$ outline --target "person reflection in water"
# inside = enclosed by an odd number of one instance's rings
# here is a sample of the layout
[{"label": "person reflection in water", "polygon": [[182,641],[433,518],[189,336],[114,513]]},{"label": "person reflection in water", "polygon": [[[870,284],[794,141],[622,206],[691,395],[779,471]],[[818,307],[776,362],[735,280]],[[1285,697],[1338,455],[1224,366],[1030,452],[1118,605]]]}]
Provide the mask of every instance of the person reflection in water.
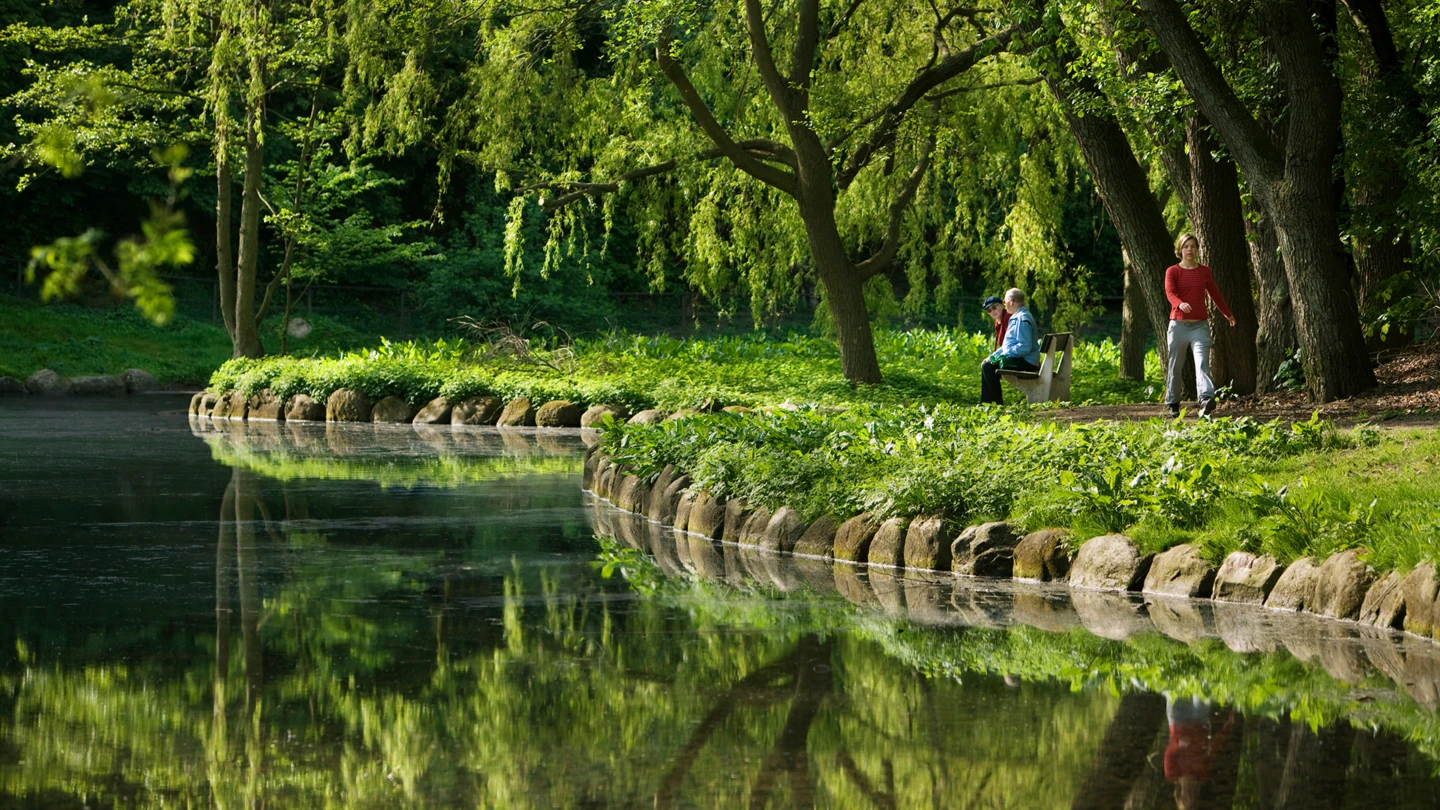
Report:
[{"label": "person reflection in water", "polygon": [[1191,810],[1198,807],[1203,787],[1209,779],[1216,755],[1222,749],[1231,730],[1234,719],[1233,712],[1227,712],[1222,724],[1216,729],[1211,705],[1196,698],[1167,698],[1167,715],[1169,727],[1169,742],[1164,755],[1164,768],[1166,780],[1175,783],[1175,798],[1177,810]]}]

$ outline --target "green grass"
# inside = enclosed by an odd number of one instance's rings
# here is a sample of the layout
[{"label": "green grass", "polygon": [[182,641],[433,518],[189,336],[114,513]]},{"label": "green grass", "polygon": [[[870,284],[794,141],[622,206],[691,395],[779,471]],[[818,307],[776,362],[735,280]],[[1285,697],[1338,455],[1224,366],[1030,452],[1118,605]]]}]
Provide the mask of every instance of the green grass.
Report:
[{"label": "green grass", "polygon": [[[831,339],[797,334],[776,335],[760,332],[736,336],[685,340],[618,333],[549,350],[530,350],[522,357],[498,352],[494,346],[458,340],[424,343],[386,343],[368,350],[303,361],[272,358],[226,362],[210,380],[210,389],[220,392],[237,389],[251,395],[267,387],[282,398],[302,392],[322,400],[339,387],[361,390],[372,398],[394,395],[418,405],[440,394],[454,399],[477,395],[526,396],[534,400],[567,399],[586,404],[606,402],[636,410],[655,406],[669,410],[718,404],[756,406],[802,403],[828,406],[899,405],[979,402],[979,364],[991,351],[990,337],[943,330],[877,331],[876,344],[886,381],[878,385],[855,386],[844,380],[836,345]],[[1159,383],[1127,381],[1118,377],[1119,350],[1112,342],[1077,344],[1073,390],[1075,402],[1121,403],[1153,399],[1158,395]],[[1159,380],[1158,365],[1152,354],[1148,368],[1150,380]]]},{"label": "green grass", "polygon": [[1325,556],[1346,548],[1363,549],[1369,562],[1381,570],[1406,569],[1424,560],[1440,562],[1440,546],[1434,539],[1440,526],[1440,434],[1432,430],[1381,432],[1367,428],[1344,433],[1321,421],[1287,424],[1224,419],[1192,423],[1156,419],[1145,423],[1061,424],[1034,412],[940,406],[912,412],[860,407],[842,415],[807,409],[792,413],[704,416],[656,425],[616,425],[601,437],[607,455],[645,477],[670,464],[690,474],[698,486],[724,498],[738,497],[773,510],[786,504],[811,519],[825,513],[840,519],[865,511],[884,517],[942,513],[958,526],[1003,519],[1029,530],[1055,526],[1070,528],[1077,542],[1106,533],[1128,533],[1146,550],[1157,551],[1191,541],[1214,563],[1237,549],[1271,554],[1285,563],[1303,555]]},{"label": "green grass", "polygon": [[[115,374],[132,367],[147,370],[164,384],[203,384],[231,355],[231,342],[222,326],[180,315],[162,328],[147,323],[132,306],[119,306],[109,309],[93,309],[69,303],[44,304],[0,294],[0,376],[11,376],[21,380],[46,367],[66,376]],[[312,319],[313,332],[303,340],[290,340],[289,350],[297,354],[328,353],[378,342],[378,336],[359,332],[322,316]],[[262,342],[270,352],[279,349],[278,318],[270,318],[262,328]]]}]

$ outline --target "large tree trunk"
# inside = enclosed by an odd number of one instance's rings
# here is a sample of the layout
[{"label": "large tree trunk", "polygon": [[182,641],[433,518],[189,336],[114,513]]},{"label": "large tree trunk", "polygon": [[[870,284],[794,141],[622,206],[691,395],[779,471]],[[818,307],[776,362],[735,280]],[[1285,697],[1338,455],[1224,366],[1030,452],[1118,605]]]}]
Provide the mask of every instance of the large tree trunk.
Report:
[{"label": "large tree trunk", "polygon": [[217,137],[219,147],[216,159],[217,200],[216,207],[217,222],[216,229],[216,263],[218,278],[218,293],[224,326],[234,345],[236,331],[235,322],[235,266],[232,239],[232,171],[229,159],[229,151],[224,137]]},{"label": "large tree trunk", "polygon": [[[1348,161],[1354,259],[1359,281],[1359,309],[1367,319],[1378,317],[1399,291],[1391,290],[1391,280],[1407,271],[1411,255],[1411,235],[1399,207],[1408,183],[1404,168],[1404,148],[1425,130],[1420,114],[1421,104],[1397,52],[1384,10],[1379,0],[1346,0],[1346,5],[1366,47],[1356,54],[1357,73],[1351,94],[1365,114],[1351,116],[1358,126],[1351,139],[1364,144],[1364,161]],[[1371,348],[1397,348],[1413,342],[1412,324],[1391,322],[1388,329],[1371,336]],[[1372,126],[1375,120],[1388,122],[1382,126]]]},{"label": "large tree trunk", "polygon": [[836,329],[843,374],[851,383],[874,384],[882,381],[870,320],[863,293],[864,280],[857,271],[846,250],[835,219],[835,198],[832,190],[833,176],[829,161],[814,133],[797,127],[792,129],[797,156],[799,185],[796,199],[819,280],[824,286],[826,301]]},{"label": "large tree trunk", "polygon": [[[882,382],[882,377],[874,345],[873,334],[863,292],[863,282],[858,280],[842,250],[840,257],[814,252],[818,275],[824,287],[826,302],[835,325],[844,377],[853,383],[872,384]],[[815,250],[815,240],[811,239],[811,246]]]},{"label": "large tree trunk", "polygon": [[255,295],[259,245],[259,229],[262,204],[260,193],[264,167],[262,133],[264,109],[260,103],[253,103],[247,111],[244,174],[238,261],[236,267],[235,304],[235,328],[233,342],[233,357],[259,357],[263,355],[255,315]]},{"label": "large tree trunk", "polygon": [[1120,347],[1120,377],[1143,382],[1146,350],[1146,328],[1148,317],[1145,312],[1145,304],[1137,282],[1133,280],[1134,269],[1127,251],[1122,248],[1122,258],[1124,270],[1122,316]]},{"label": "large tree trunk", "polygon": [[1257,292],[1257,331],[1256,338],[1257,360],[1257,392],[1264,393],[1276,390],[1275,376],[1281,364],[1297,346],[1293,312],[1288,282],[1280,255],[1278,238],[1270,220],[1252,206],[1247,210],[1246,225],[1251,267]]},{"label": "large tree trunk", "polygon": [[1326,64],[1319,37],[1311,21],[1311,6],[1300,0],[1275,0],[1259,5],[1264,31],[1274,47],[1287,92],[1287,133],[1285,153],[1280,154],[1204,50],[1176,0],[1138,0],[1148,23],[1189,91],[1243,169],[1260,204],[1274,221],[1295,306],[1296,323],[1309,392],[1313,400],[1324,402],[1349,396],[1375,384],[1354,298],[1349,289],[1348,265],[1342,253],[1330,169],[1339,146],[1340,96],[1338,85]]},{"label": "large tree trunk", "polygon": [[1209,324],[1212,335],[1211,372],[1216,386],[1228,386],[1238,395],[1253,394],[1256,389],[1256,345],[1257,319],[1251,291],[1249,261],[1244,219],[1235,166],[1229,159],[1217,162],[1212,155],[1215,146],[1202,116],[1193,116],[1189,122],[1187,135],[1192,192],[1189,216],[1202,247],[1203,260],[1212,270],[1214,277],[1236,320],[1236,326],[1232,328],[1217,308],[1212,311]]},{"label": "large tree trunk", "polygon": [[[1100,95],[1089,79],[1071,79],[1046,73],[1046,81],[1061,107],[1068,125],[1083,155],[1103,204],[1135,269],[1132,278],[1137,284],[1157,342],[1157,349],[1163,364],[1169,356],[1164,337],[1167,333],[1170,306],[1164,292],[1164,272],[1174,261],[1173,246],[1160,209],[1148,185],[1148,180],[1119,125],[1103,107],[1087,109],[1083,115],[1076,113],[1073,95]],[[1070,61],[1068,48],[1057,42],[1058,68],[1062,69]]]}]

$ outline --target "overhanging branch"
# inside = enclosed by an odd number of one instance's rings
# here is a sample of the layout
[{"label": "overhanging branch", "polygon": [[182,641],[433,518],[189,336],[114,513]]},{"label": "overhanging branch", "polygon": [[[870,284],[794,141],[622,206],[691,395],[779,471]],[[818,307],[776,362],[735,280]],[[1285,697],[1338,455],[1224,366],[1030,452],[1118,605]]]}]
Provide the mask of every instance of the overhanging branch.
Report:
[{"label": "overhanging branch", "polygon": [[862,281],[887,270],[898,254],[903,216],[913,200],[928,169],[936,143],[936,134],[932,131],[927,139],[920,159],[912,170],[900,192],[891,203],[888,213],[887,233],[879,251],[855,265],[856,274]]},{"label": "overhanging branch", "polygon": [[[879,121],[868,138],[856,148],[837,175],[837,184],[840,189],[846,189],[858,174],[880,150],[892,143],[900,124],[907,113],[933,90],[945,82],[962,74],[988,56],[1006,47],[1020,30],[1013,26],[977,42],[964,50],[947,57],[921,73],[907,85],[897,98],[868,120]],[[840,143],[858,130],[852,129],[841,138]],[[832,142],[827,148],[837,146],[839,142]]]},{"label": "overhanging branch", "polygon": [[794,197],[798,191],[795,175],[761,162],[736,143],[714,116],[682,68],[669,53],[669,41],[661,41],[656,48],[656,61],[662,72],[677,90],[685,104],[701,128],[716,146],[719,153],[731,161],[735,166],[753,177]]},{"label": "overhanging branch", "polygon": [[[539,183],[521,188],[517,191],[555,190],[564,192],[552,198],[541,198],[540,204],[545,211],[553,211],[587,198],[594,198],[619,191],[623,184],[667,173],[676,169],[685,163],[698,160],[710,160],[727,156],[717,147],[700,152],[689,158],[670,160],[625,172],[611,180],[598,182],[558,181]],[[786,145],[766,139],[748,139],[735,144],[746,154],[755,159],[775,162],[794,168],[796,161],[793,151]]]}]

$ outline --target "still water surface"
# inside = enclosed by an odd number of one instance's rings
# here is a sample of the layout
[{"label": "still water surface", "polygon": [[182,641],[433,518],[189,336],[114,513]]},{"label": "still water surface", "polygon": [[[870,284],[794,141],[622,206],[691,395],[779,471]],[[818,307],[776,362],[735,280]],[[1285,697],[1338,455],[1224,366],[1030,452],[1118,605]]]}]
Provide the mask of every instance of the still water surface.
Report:
[{"label": "still water surface", "polygon": [[1096,596],[1071,600],[1062,592],[831,566],[697,541],[616,512],[580,492],[581,437],[549,433],[189,422],[180,398],[144,397],[105,403],[0,401],[0,807],[311,807],[1366,808],[1436,807],[1440,660],[1429,643],[1330,623]]}]

